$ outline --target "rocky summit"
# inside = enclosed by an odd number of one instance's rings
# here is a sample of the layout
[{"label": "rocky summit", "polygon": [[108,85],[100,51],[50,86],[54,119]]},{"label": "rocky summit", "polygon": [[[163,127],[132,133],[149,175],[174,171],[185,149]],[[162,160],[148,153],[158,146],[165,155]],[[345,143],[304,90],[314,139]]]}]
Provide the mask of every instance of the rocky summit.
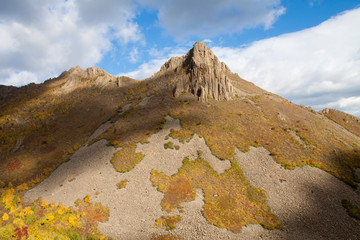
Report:
[{"label": "rocky summit", "polygon": [[220,61],[208,47],[207,45],[201,42],[196,42],[191,50],[188,52],[186,56],[172,58],[161,67],[159,74],[172,72],[176,74],[180,73],[179,77],[175,78],[175,86],[173,90],[175,97],[178,97],[181,93],[188,92],[198,97],[199,101],[206,102],[209,97],[216,100],[228,100],[235,94],[235,90],[231,83],[231,77],[229,76],[230,70],[226,64]]},{"label": "rocky summit", "polygon": [[298,105],[256,86],[230,71],[204,43],[196,42],[187,55],[172,58],[153,76],[141,81],[122,76],[116,77],[98,68],[83,69],[75,67],[41,84],[30,84],[21,88],[0,86],[0,239],[160,239],[358,239],[360,235],[360,119],[337,110],[327,109],[318,112],[309,107]]}]

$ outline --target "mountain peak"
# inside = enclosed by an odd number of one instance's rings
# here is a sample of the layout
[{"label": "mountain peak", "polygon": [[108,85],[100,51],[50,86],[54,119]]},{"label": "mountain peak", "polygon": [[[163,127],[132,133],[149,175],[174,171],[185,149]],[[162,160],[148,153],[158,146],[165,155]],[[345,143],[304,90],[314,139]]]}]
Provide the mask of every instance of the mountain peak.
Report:
[{"label": "mountain peak", "polygon": [[235,90],[231,83],[231,80],[229,76],[231,72],[225,63],[221,62],[205,43],[200,42],[196,42],[191,50],[184,56],[172,58],[161,67],[160,73],[172,72],[176,73],[175,84],[173,91],[176,98],[186,91],[198,97],[198,101],[206,102],[208,98],[212,98],[216,100],[229,100],[234,95]]},{"label": "mountain peak", "polygon": [[225,63],[219,61],[217,57],[210,49],[205,43],[198,41],[193,45],[193,49],[189,51],[189,52],[191,56],[192,63],[196,66],[201,68],[212,67],[220,70],[226,72],[230,72],[230,70],[226,65]]}]

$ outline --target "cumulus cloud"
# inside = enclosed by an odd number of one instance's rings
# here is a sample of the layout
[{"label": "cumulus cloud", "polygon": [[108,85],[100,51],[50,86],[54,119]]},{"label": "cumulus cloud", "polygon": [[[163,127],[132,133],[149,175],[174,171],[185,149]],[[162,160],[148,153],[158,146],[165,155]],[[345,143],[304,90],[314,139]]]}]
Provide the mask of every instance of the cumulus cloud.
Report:
[{"label": "cumulus cloud", "polygon": [[140,0],[140,2],[156,7],[158,11],[159,24],[171,35],[179,39],[190,36],[210,37],[219,34],[227,34],[241,31],[245,28],[250,28],[262,26],[266,29],[270,28],[278,17],[285,13],[285,8],[280,5],[281,0],[224,0],[220,1],[216,0],[200,0],[196,1],[190,0],[173,1],[151,0]]},{"label": "cumulus cloud", "polygon": [[342,109],[346,109],[346,112],[356,116],[360,117],[360,96],[356,97],[344,97],[339,99],[339,100],[332,102],[326,104],[325,106],[329,108]]},{"label": "cumulus cloud", "polygon": [[160,67],[169,59],[165,58],[161,58],[157,59],[154,59],[146,63],[141,64],[136,70],[130,72],[124,73],[119,73],[118,76],[126,76],[134,79],[141,80],[152,76],[156,71],[160,70]]},{"label": "cumulus cloud", "polygon": [[86,1],[74,0],[65,1],[61,0],[48,1],[34,0],[3,0],[0,4],[0,33],[1,37],[0,54],[0,84],[11,85],[20,85],[28,83],[29,81],[38,82],[57,75],[63,71],[77,65],[85,68],[95,64],[101,60],[105,52],[109,51],[112,46],[112,41],[122,44],[141,40],[142,36],[138,26],[134,21],[134,10],[133,1],[127,0],[119,2],[114,0],[100,1],[90,0]]},{"label": "cumulus cloud", "polygon": [[[155,9],[158,13],[158,23],[169,34],[178,39],[195,35],[201,37],[208,38],[217,34],[238,32],[245,28],[261,26],[268,29],[280,15],[285,11],[278,0],[201,0],[197,1],[183,0],[162,1],[158,0],[108,0],[104,1],[92,0],[55,0],[51,1],[35,0],[1,0],[0,5],[0,34],[1,38],[0,53],[0,84],[17,85],[25,84],[29,81],[40,82],[47,78],[56,76],[65,70],[77,65],[85,68],[99,63],[110,50],[121,48],[124,53],[129,44],[137,42],[144,47],[146,41],[136,21],[136,16],[143,7]],[[129,51],[127,60],[132,63],[138,62],[138,52],[133,46],[133,51]]]},{"label": "cumulus cloud", "polygon": [[139,57],[139,53],[138,48],[135,47],[131,52],[130,50],[129,57],[131,59],[129,59],[131,63],[136,63],[138,61]]},{"label": "cumulus cloud", "polygon": [[116,74],[119,76],[127,76],[136,79],[141,80],[150,77],[155,73],[160,70],[161,66],[172,57],[185,55],[189,49],[188,48],[180,47],[170,48],[172,47],[166,47],[162,49],[151,48],[148,52],[149,54],[152,58],[153,59],[149,61],[140,65],[136,70],[129,72]]},{"label": "cumulus cloud", "polygon": [[[357,24],[360,20],[360,8],[345,12],[324,22],[316,27],[255,42],[249,46],[236,48],[214,47],[213,50],[221,60],[226,62],[232,70],[244,78],[267,90],[283,96],[297,103],[312,106],[319,109],[331,106],[336,106],[342,110],[356,114],[351,106],[359,106],[358,99],[360,92],[360,32]],[[345,102],[345,98],[347,104],[340,104]]]}]

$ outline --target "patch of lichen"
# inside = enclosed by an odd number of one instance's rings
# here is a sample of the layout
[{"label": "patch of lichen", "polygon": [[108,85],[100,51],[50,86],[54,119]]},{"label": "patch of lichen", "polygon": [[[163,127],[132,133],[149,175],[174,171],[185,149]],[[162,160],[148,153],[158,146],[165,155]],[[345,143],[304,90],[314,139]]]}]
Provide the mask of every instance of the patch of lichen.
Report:
[{"label": "patch of lichen", "polygon": [[67,207],[60,203],[56,206],[53,202],[47,203],[44,199],[40,199],[32,203],[25,203],[20,195],[13,189],[3,189],[0,193],[1,194],[0,211],[0,238],[3,239],[88,239],[108,239],[97,230],[97,222],[103,222],[108,220],[109,210],[105,208],[99,203],[94,204],[90,203],[90,197],[86,197],[82,200],[77,200],[77,208]]},{"label": "patch of lichen", "polygon": [[116,170],[119,172],[127,172],[134,168],[143,158],[144,154],[136,152],[136,146],[135,144],[131,144],[124,147],[120,150],[116,152],[113,156],[111,160],[111,162]]},{"label": "patch of lichen", "polygon": [[203,214],[208,221],[216,226],[230,230],[234,232],[241,232],[241,227],[250,224],[260,224],[268,229],[281,229],[281,225],[277,217],[272,213],[270,208],[267,204],[267,198],[265,193],[260,189],[254,187],[250,184],[237,164],[233,161],[232,167],[220,175],[212,168],[208,162],[199,157],[195,161],[190,161],[187,157],[184,161],[182,166],[177,173],[169,177],[162,173],[155,170],[152,171],[150,180],[157,189],[164,194],[161,204],[163,211],[171,212],[177,208],[183,202],[188,202],[194,200],[196,196],[195,188],[201,188],[204,194],[204,201]]},{"label": "patch of lichen", "polygon": [[182,219],[183,218],[179,215],[175,216],[163,216],[160,218],[155,220],[155,226],[158,227],[165,227],[167,231],[175,229],[177,223],[181,221]]}]

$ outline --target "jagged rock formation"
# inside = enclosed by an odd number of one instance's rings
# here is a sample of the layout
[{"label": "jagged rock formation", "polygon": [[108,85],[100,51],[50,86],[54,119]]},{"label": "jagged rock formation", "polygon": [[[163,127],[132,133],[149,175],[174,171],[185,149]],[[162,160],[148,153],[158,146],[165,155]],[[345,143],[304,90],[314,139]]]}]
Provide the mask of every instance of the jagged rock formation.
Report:
[{"label": "jagged rock formation", "polygon": [[62,88],[66,91],[70,91],[82,86],[86,87],[90,86],[94,86],[102,88],[106,88],[110,89],[118,87],[127,87],[133,84],[137,83],[137,80],[123,76],[119,77],[114,76],[101,69],[98,67],[90,67],[85,70],[78,66],[72,68],[68,71],[64,72],[58,77],[62,79],[66,79],[66,81]]},{"label": "jagged rock formation", "polygon": [[231,72],[227,65],[219,60],[215,55],[208,47],[207,45],[201,42],[196,42],[191,50],[187,54],[186,56],[172,58],[162,66],[158,74],[173,72],[177,74],[175,80],[173,92],[175,97],[177,97],[184,92],[188,92],[198,97],[199,101],[206,102],[208,97],[218,100],[229,100],[234,95],[235,90],[228,75],[232,73]]},{"label": "jagged rock formation", "polygon": [[60,78],[67,78],[67,80],[63,87],[67,91],[71,91],[80,86],[84,84],[86,87],[89,83],[92,85],[102,87],[108,87],[115,86],[115,85],[117,81],[117,77],[113,76],[105,71],[97,67],[90,67],[85,70],[84,70],[78,66],[76,66],[67,71],[60,75]]}]

